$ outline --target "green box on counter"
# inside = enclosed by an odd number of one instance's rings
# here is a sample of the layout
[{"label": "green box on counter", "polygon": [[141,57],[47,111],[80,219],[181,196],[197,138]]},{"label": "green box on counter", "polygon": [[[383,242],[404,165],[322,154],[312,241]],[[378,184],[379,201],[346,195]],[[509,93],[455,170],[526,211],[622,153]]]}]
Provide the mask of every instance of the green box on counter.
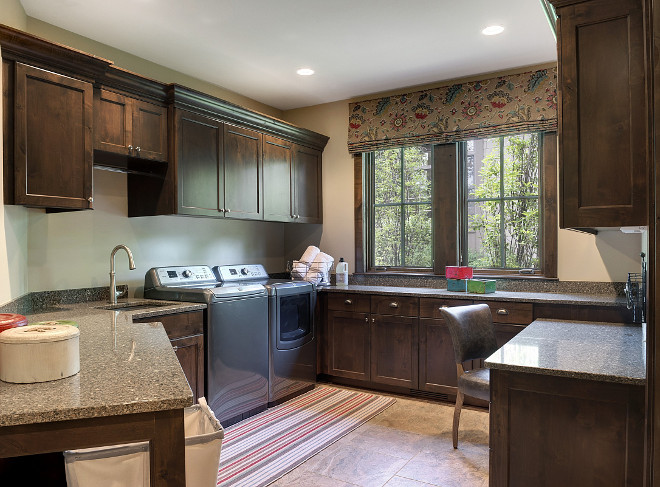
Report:
[{"label": "green box on counter", "polygon": [[447,290],[457,292],[467,292],[467,280],[463,279],[447,279]]},{"label": "green box on counter", "polygon": [[494,280],[468,279],[467,284],[467,291],[471,293],[485,294],[490,293],[494,293],[496,289],[496,281]]}]

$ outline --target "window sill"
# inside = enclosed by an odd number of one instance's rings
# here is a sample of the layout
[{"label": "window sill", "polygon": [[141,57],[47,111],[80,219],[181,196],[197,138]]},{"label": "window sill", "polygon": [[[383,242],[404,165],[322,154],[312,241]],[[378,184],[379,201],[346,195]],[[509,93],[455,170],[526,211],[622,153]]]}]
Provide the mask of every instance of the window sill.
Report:
[{"label": "window sill", "polygon": [[[378,271],[356,272],[352,275],[361,276],[368,276],[417,277],[426,277],[431,278],[446,279],[445,275],[440,275],[434,274],[430,271],[426,272],[418,270],[413,271],[395,270],[386,270],[382,271]],[[555,282],[560,280],[555,277],[548,277],[538,274],[528,275],[530,274],[476,274],[472,277],[475,279],[495,279],[518,280],[530,280]]]}]

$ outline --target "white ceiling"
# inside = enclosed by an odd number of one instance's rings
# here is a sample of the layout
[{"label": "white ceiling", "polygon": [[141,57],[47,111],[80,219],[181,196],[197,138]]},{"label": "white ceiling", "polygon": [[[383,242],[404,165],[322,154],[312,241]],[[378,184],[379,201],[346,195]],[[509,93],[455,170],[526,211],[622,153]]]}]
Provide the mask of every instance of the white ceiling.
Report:
[{"label": "white ceiling", "polygon": [[[27,15],[119,49],[156,63],[215,84],[282,110],[313,105],[395,89],[557,60],[555,42],[539,0],[145,0],[20,0]],[[487,37],[480,33],[482,27],[498,23],[506,28],[502,35]],[[311,67],[317,73],[309,77],[298,76],[295,72],[299,67]]]}]

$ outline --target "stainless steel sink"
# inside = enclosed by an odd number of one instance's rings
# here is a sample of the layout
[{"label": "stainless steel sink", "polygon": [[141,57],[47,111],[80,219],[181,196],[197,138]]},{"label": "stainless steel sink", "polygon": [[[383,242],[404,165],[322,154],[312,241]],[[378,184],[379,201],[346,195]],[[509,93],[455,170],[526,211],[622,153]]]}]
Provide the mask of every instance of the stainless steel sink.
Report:
[{"label": "stainless steel sink", "polygon": [[101,309],[117,311],[128,311],[140,309],[151,308],[155,308],[167,306],[171,306],[173,303],[166,303],[155,301],[133,301],[135,302],[124,303],[110,304],[96,307],[97,309]]}]

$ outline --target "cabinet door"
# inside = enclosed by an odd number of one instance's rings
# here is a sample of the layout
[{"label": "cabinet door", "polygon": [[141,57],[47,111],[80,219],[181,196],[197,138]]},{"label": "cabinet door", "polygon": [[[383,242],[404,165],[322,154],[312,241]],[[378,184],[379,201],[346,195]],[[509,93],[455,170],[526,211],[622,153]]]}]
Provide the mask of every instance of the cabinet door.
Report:
[{"label": "cabinet door", "polygon": [[414,389],[418,389],[418,319],[409,317],[376,315],[372,315],[371,342],[371,378],[372,382],[394,385]]},{"label": "cabinet door", "polygon": [[295,146],[293,161],[292,183],[293,187],[294,202],[293,206],[294,210],[294,221],[301,223],[322,223],[322,193],[321,170],[322,153],[320,151],[300,146]]},{"label": "cabinet door", "polygon": [[94,135],[95,139],[94,149],[124,155],[129,155],[129,147],[132,143],[132,126],[133,122],[130,98],[107,90],[99,89],[94,91]]},{"label": "cabinet door", "polygon": [[561,199],[560,226],[564,228],[595,227],[612,227],[628,225],[647,225],[647,194],[648,174],[646,156],[648,148],[648,110],[645,74],[645,38],[643,2],[636,0],[594,0],[557,9],[559,21],[560,130],[560,177]]},{"label": "cabinet door", "polygon": [[370,330],[369,315],[365,313],[356,313],[341,311],[328,311],[328,351],[329,375],[366,381],[370,381]]},{"label": "cabinet door", "polygon": [[419,389],[432,392],[455,394],[457,385],[457,371],[451,335],[444,319],[430,319],[422,318],[419,322],[420,345],[419,354]]},{"label": "cabinet door", "polygon": [[495,323],[494,325],[497,344],[500,348],[504,345],[516,335],[526,327],[522,325]]},{"label": "cabinet door", "polygon": [[282,139],[263,135],[263,170],[264,192],[264,220],[286,222],[293,221],[292,170],[292,160],[293,144]]},{"label": "cabinet door", "polygon": [[171,340],[172,346],[179,361],[185,376],[193,393],[193,401],[196,403],[199,397],[204,396],[204,345],[203,334]]},{"label": "cabinet door", "polygon": [[16,62],[15,90],[15,127],[14,135],[15,203],[30,206],[60,208],[83,209],[92,208],[93,120],[93,92],[91,83],[85,82]]},{"label": "cabinet door", "polygon": [[216,120],[177,109],[175,116],[175,162],[178,179],[178,197],[177,210],[179,214],[218,216],[222,216],[219,198],[219,192],[223,185],[222,160],[223,124]]},{"label": "cabinet door", "polygon": [[145,159],[159,161],[167,161],[167,108],[138,100],[132,100],[133,136],[132,142],[133,148],[132,155]]},{"label": "cabinet door", "polygon": [[224,202],[225,216],[246,219],[263,219],[263,175],[261,159],[262,145],[262,136],[259,132],[226,124],[224,134]]}]

